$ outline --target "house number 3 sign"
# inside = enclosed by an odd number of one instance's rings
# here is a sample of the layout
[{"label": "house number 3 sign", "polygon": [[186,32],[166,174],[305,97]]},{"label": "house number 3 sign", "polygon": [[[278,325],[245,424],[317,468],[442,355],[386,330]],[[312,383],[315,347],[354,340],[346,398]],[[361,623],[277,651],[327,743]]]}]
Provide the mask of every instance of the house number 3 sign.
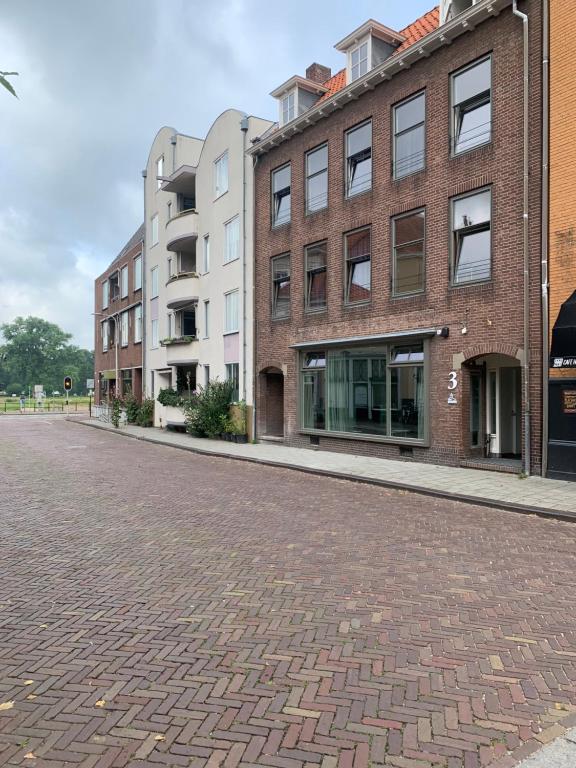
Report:
[{"label": "house number 3 sign", "polygon": [[457,404],[457,399],[455,395],[455,391],[458,386],[458,376],[457,371],[451,371],[449,375],[449,381],[448,385],[449,395],[447,400],[448,404]]}]

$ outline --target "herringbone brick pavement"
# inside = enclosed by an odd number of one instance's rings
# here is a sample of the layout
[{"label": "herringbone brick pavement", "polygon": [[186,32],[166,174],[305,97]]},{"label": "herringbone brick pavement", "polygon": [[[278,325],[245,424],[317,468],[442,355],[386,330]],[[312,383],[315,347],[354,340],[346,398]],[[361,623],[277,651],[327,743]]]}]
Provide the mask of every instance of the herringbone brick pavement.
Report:
[{"label": "herringbone brick pavement", "polygon": [[576,717],[576,525],[465,505],[223,459],[206,457],[117,437],[59,420],[0,418],[0,766],[131,768],[170,766],[309,768],[475,768],[512,765],[515,759],[556,734]]}]

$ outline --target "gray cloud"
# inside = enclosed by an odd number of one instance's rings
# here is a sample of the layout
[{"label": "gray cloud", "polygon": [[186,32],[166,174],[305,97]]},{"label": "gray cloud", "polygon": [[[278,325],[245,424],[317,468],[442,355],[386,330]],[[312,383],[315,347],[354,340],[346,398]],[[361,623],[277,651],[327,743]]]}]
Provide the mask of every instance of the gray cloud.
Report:
[{"label": "gray cloud", "polygon": [[308,3],[302,0],[276,5],[248,0],[170,0],[21,0],[3,6],[0,27],[0,68],[20,71],[14,81],[20,100],[0,93],[0,324],[20,315],[35,314],[60,324],[81,346],[93,347],[93,280],[120,250],[142,219],[141,176],[152,140],[161,125],[171,125],[185,133],[202,137],[220,112],[231,106],[272,119],[277,113],[269,91],[316,59],[338,70],[344,62],[332,45],[370,16],[398,29],[434,5],[431,0],[407,0],[403,3],[362,0],[354,4]]}]

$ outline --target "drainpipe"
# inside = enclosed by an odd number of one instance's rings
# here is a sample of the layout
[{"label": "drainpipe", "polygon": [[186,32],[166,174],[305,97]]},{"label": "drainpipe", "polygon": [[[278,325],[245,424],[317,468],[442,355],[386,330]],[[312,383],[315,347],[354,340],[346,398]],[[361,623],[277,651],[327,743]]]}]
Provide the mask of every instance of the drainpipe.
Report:
[{"label": "drainpipe", "polygon": [[529,476],[531,472],[531,457],[530,453],[531,439],[531,410],[529,374],[530,370],[530,351],[529,347],[530,335],[530,305],[529,232],[529,59],[528,16],[517,9],[518,0],[513,0],[513,14],[519,17],[523,23],[523,245],[524,299],[523,303],[524,327],[524,359],[523,364],[524,374],[523,378],[524,390],[524,473]]},{"label": "drainpipe", "polygon": [[550,17],[549,0],[543,0],[543,52],[542,75],[543,88],[542,147],[542,212],[541,231],[542,235],[541,250],[542,257],[541,266],[542,294],[542,399],[542,476],[546,477],[548,464],[549,406],[549,278],[548,274],[549,246],[549,156],[550,131],[549,127],[550,105],[550,86],[549,82],[550,66],[549,58],[550,54],[549,29]]},{"label": "drainpipe", "polygon": [[144,216],[144,231],[142,247],[142,348],[142,398],[146,399],[148,392],[146,374],[147,352],[147,334],[146,330],[148,315],[146,304],[146,291],[147,261],[146,257],[147,253],[147,240],[146,233],[147,229],[146,210],[146,186],[147,170],[142,170],[143,186]]},{"label": "drainpipe", "polygon": [[252,174],[252,228],[253,256],[252,282],[253,342],[252,390],[253,394],[252,423],[252,434],[253,440],[256,440],[257,414],[257,342],[258,337],[257,330],[256,291],[256,215],[255,188],[255,172],[260,158],[257,154],[253,159]]},{"label": "drainpipe", "polygon": [[247,380],[246,368],[247,354],[247,329],[248,325],[247,310],[247,281],[246,272],[247,268],[246,235],[246,221],[247,217],[246,200],[247,196],[246,181],[246,142],[249,123],[247,115],[243,115],[239,125],[242,132],[242,398],[245,402],[247,398],[247,392],[246,388]]}]

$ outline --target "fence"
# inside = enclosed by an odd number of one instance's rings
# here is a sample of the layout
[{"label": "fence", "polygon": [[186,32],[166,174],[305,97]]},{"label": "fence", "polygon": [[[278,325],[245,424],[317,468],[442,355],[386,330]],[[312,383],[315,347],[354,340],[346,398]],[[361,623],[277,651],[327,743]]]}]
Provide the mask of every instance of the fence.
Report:
[{"label": "fence", "polygon": [[60,402],[44,401],[41,405],[35,401],[29,401],[22,409],[18,399],[11,400],[7,399],[2,403],[0,401],[0,412],[15,414],[46,413],[50,412],[55,413],[76,413],[88,411],[88,404],[71,401],[67,406],[65,401]]}]

